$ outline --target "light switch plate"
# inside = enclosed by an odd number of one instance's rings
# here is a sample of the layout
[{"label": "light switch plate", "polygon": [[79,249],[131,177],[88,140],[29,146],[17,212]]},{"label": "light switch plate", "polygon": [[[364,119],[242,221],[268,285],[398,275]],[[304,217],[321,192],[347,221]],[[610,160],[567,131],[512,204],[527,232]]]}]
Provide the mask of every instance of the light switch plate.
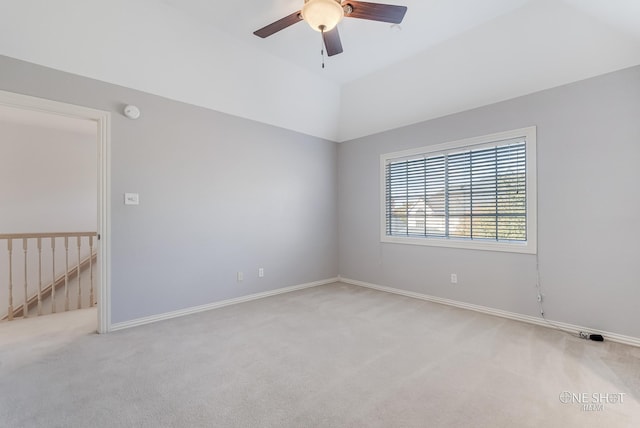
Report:
[{"label": "light switch plate", "polygon": [[139,205],[139,194],[137,193],[125,193],[124,196],[124,201],[125,205]]}]

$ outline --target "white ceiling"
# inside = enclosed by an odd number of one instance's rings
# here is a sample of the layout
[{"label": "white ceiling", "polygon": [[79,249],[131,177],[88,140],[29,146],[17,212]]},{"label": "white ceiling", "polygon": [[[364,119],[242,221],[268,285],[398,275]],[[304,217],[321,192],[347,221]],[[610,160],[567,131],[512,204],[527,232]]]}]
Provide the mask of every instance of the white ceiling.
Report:
[{"label": "white ceiling", "polygon": [[488,104],[640,64],[640,0],[395,0],[387,2],[409,6],[401,31],[393,31],[388,24],[347,18],[339,26],[344,52],[327,60],[324,71],[320,66],[320,36],[302,21],[264,40],[253,35],[253,31],[301,8],[304,0],[109,0],[23,0],[3,3],[0,18],[0,54],[143,91],[335,141],[343,141]]},{"label": "white ceiling", "polygon": [[338,26],[345,53],[326,59],[325,69],[321,69],[321,36],[303,21],[264,39],[251,34],[257,29],[301,9],[304,0],[245,0],[241,2],[214,0],[162,0],[167,3],[190,14],[194,17],[215,26],[247,44],[275,55],[338,83],[348,82],[406,58],[522,6],[529,0],[385,0],[378,2],[406,6],[408,10],[399,31],[384,23],[351,18],[345,18]]},{"label": "white ceiling", "polygon": [[[344,85],[341,92],[341,113],[349,118],[340,122],[339,139],[347,140],[490,104],[640,64],[640,38],[627,31],[623,25],[612,25],[597,14],[586,13],[569,3],[558,0],[536,0],[528,2],[520,8],[478,26],[404,60]],[[629,4],[628,13],[637,8],[634,4],[619,0],[608,0],[597,6],[617,11],[615,15],[622,18],[623,3]],[[640,14],[634,14],[634,20],[640,20]]]}]

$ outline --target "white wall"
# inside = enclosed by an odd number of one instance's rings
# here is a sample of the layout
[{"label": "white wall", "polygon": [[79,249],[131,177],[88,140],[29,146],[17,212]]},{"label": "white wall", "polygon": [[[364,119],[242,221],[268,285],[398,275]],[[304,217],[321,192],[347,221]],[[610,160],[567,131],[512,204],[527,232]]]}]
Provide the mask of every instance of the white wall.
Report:
[{"label": "white wall", "polygon": [[[546,314],[550,319],[639,338],[638,305],[640,298],[637,270],[640,236],[640,167],[640,66],[621,71],[465,112],[339,144],[339,271],[343,277],[533,316],[539,316],[536,285],[536,257],[531,255],[382,243],[379,236],[380,219],[379,154],[537,125],[538,251]],[[458,286],[450,285],[450,273],[458,273]]]},{"label": "white wall", "polygon": [[96,134],[89,134],[4,121],[0,113],[0,208],[0,233],[27,233],[97,231],[97,151]]}]

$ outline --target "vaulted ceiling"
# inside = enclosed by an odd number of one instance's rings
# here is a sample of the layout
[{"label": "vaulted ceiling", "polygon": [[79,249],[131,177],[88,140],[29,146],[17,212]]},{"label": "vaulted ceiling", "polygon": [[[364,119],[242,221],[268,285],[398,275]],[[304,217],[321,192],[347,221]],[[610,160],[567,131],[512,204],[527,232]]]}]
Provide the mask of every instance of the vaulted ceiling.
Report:
[{"label": "vaulted ceiling", "polygon": [[241,2],[214,0],[112,0],[108,2],[97,0],[25,0],[3,3],[0,12],[0,54],[140,90],[335,141],[343,141],[472,108],[640,64],[640,2],[634,0],[391,0],[383,2],[409,6],[400,28],[377,22],[347,19],[338,24],[345,53],[326,59],[326,68],[321,69],[320,36],[302,21],[264,40],[253,35],[252,31],[300,9],[304,0],[246,0]]}]

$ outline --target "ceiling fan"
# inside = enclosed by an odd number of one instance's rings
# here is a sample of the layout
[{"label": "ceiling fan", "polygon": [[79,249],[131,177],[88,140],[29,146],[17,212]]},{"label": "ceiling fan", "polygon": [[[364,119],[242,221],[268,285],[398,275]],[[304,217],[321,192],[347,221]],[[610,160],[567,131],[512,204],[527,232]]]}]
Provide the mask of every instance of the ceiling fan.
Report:
[{"label": "ceiling fan", "polygon": [[303,20],[307,22],[314,30],[321,32],[328,57],[344,52],[336,25],[345,17],[356,18],[397,24],[401,23],[407,10],[407,6],[402,6],[347,0],[305,0],[302,9],[270,24],[254,32],[257,37],[265,38],[294,24]]}]

